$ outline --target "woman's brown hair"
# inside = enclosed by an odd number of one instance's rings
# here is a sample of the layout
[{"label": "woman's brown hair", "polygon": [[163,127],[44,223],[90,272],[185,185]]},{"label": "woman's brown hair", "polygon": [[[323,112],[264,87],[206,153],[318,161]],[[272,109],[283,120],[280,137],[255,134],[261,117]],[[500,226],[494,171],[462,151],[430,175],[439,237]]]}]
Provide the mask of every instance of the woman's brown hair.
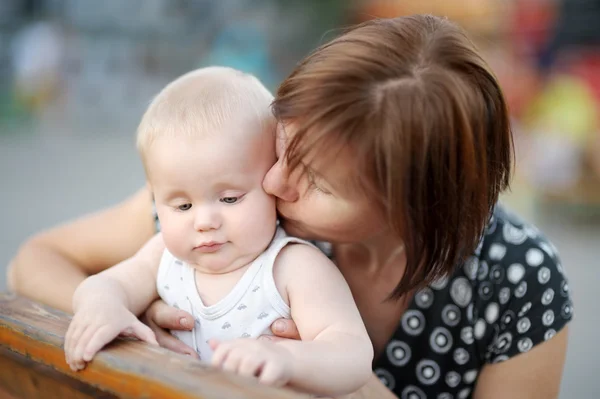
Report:
[{"label": "woman's brown hair", "polygon": [[406,272],[390,297],[396,298],[450,272],[476,249],[500,192],[509,186],[513,156],[512,137],[507,109],[501,90],[494,76],[471,42],[460,28],[446,19],[427,15],[416,15],[391,19],[376,19],[353,27],[337,38],[317,49],[300,63],[278,89],[273,106],[275,117],[284,123],[293,122],[296,129],[285,155],[291,168],[297,168],[308,153],[346,146],[354,151],[359,182],[387,218],[394,233],[404,240],[407,259]]}]

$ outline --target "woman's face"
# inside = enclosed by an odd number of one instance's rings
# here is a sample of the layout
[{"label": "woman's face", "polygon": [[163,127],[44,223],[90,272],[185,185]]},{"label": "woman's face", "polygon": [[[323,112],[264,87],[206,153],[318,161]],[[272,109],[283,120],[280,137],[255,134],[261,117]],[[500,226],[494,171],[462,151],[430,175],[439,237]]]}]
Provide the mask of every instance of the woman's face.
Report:
[{"label": "woman's face", "polygon": [[354,185],[351,178],[353,174],[360,173],[353,162],[351,151],[347,148],[332,156],[328,157],[324,150],[314,159],[302,161],[307,168],[306,174],[298,170],[291,174],[285,162],[286,144],[294,134],[294,126],[288,123],[283,130],[282,124],[277,127],[276,149],[277,161],[264,178],[263,185],[266,192],[277,197],[277,207],[283,227],[289,234],[303,238],[342,243],[359,242],[366,241],[380,234],[387,229],[387,225],[376,210],[374,205]]}]

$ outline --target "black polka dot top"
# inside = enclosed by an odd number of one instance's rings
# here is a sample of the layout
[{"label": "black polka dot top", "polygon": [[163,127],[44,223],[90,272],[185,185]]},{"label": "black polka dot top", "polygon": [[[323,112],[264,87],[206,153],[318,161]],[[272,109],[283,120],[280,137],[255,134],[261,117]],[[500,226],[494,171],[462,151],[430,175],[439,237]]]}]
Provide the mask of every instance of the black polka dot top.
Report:
[{"label": "black polka dot top", "polygon": [[551,338],[571,320],[573,311],[567,281],[555,248],[535,227],[522,221],[497,205],[483,238],[475,252],[453,275],[440,280],[417,292],[392,338],[375,364],[374,371],[384,384],[401,399],[420,399],[427,398],[448,399],[453,398],[462,399],[471,397],[480,371],[487,363],[498,363],[528,351],[534,346]]}]

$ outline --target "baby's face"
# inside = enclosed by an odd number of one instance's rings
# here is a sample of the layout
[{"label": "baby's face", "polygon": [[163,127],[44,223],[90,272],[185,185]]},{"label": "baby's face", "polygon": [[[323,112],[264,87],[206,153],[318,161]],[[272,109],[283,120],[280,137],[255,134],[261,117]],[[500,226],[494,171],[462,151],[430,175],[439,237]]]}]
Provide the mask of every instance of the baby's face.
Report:
[{"label": "baby's face", "polygon": [[222,273],[237,269],[249,263],[269,245],[276,228],[276,208],[275,199],[264,191],[262,185],[263,178],[275,161],[273,132],[215,132],[215,133],[203,138],[162,138],[153,143],[146,157],[147,169],[166,246],[174,256],[205,272]]}]

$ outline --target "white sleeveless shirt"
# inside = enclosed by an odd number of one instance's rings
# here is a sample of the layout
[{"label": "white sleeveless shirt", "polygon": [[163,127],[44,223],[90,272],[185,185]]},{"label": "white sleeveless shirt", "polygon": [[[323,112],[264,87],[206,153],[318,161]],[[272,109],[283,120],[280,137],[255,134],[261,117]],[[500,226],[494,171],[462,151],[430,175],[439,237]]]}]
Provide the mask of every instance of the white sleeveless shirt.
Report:
[{"label": "white sleeveless shirt", "polygon": [[190,331],[172,331],[173,335],[195,350],[203,361],[211,361],[212,351],[207,341],[214,338],[223,341],[241,338],[256,338],[262,335],[271,334],[270,326],[278,318],[290,318],[290,309],[279,293],[273,277],[273,266],[276,257],[283,247],[290,243],[312,244],[300,239],[287,236],[283,229],[278,227],[275,236],[267,249],[254,260],[234,287],[223,299],[211,306],[204,306],[196,287],[194,268],[175,258],[168,250],[164,251],[159,267],[157,279],[157,289],[160,296],[167,304],[189,312],[195,319],[194,329]]}]

